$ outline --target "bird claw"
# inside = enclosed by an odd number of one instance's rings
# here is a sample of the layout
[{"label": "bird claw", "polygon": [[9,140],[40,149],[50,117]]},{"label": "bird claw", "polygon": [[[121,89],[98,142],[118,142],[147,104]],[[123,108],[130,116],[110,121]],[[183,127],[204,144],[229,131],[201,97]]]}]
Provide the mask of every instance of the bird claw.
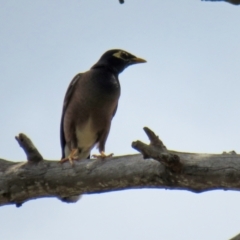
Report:
[{"label": "bird claw", "polygon": [[93,154],[92,157],[99,159],[103,159],[112,157],[114,154],[113,153],[106,155],[105,152],[101,151],[99,155],[97,154]]},{"label": "bird claw", "polygon": [[78,149],[72,149],[68,157],[64,158],[60,160],[60,163],[63,163],[69,161],[72,166],[73,164],[73,160],[78,160],[78,156],[75,156],[76,152],[77,154]]}]

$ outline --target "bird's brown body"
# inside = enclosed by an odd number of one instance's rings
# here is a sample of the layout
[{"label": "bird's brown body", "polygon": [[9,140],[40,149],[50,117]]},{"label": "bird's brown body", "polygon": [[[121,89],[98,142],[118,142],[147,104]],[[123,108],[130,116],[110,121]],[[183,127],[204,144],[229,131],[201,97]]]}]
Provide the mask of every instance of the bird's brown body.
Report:
[{"label": "bird's brown body", "polygon": [[[95,145],[97,145],[99,149],[100,155],[93,155],[97,157],[107,157],[104,153],[105,145],[110,129],[112,119],[116,112],[120,95],[120,86],[118,76],[126,67],[133,64],[146,62],[146,61],[120,49],[114,49],[104,53],[96,64],[87,72],[76,75],[70,84],[67,90],[64,101],[60,129],[60,134],[62,153],[62,163],[69,160],[71,162],[76,159],[81,159],[90,158],[90,152]],[[66,196],[61,199],[66,202],[76,202],[80,196]]]},{"label": "bird's brown body", "polygon": [[108,51],[103,54],[96,64],[94,64],[88,72],[77,74],[70,84],[67,90],[64,101],[62,115],[60,131],[60,135],[62,151],[62,162],[69,160],[71,163],[73,159],[84,159],[90,157],[90,152],[93,147],[97,145],[101,154],[100,157],[105,157],[104,151],[111,124],[112,119],[116,112],[120,95],[120,86],[118,76],[125,68],[133,64],[146,62],[145,60],[137,57],[125,51],[118,49],[114,49]]},{"label": "bird's brown body", "polygon": [[92,148],[97,144],[98,144],[99,151],[104,151],[106,140],[110,129],[112,117],[113,117],[116,111],[119,97],[120,97],[120,86],[118,76],[109,70],[107,72],[105,68],[93,68],[82,74],[78,74],[71,82],[65,98],[66,105],[62,121],[63,126],[62,127],[62,137],[63,157],[69,156],[71,149],[78,149],[78,155],[79,159],[84,159],[88,157]]}]

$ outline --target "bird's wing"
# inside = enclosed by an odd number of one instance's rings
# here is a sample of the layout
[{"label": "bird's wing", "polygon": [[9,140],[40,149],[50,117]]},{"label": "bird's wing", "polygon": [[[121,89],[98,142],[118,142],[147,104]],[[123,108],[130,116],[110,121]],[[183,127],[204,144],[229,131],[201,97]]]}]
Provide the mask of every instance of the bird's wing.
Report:
[{"label": "bird's wing", "polygon": [[62,158],[66,157],[65,156],[64,150],[66,142],[64,134],[63,123],[65,113],[72,96],[76,86],[76,84],[81,78],[82,74],[80,73],[76,75],[70,83],[68,87],[67,92],[66,92],[63,104],[62,114],[61,118],[60,129],[60,137],[62,153]]}]

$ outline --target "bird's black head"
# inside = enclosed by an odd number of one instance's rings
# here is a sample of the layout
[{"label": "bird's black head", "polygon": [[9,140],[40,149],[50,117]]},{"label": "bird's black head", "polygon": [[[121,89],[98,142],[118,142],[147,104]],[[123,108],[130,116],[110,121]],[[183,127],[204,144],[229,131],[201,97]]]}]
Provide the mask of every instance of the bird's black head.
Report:
[{"label": "bird's black head", "polygon": [[124,70],[124,69],[130,65],[139,63],[143,63],[147,61],[146,60],[139,58],[123,50],[119,49],[112,49],[114,50],[109,50],[103,54],[99,60],[92,68],[106,67],[118,74]]}]

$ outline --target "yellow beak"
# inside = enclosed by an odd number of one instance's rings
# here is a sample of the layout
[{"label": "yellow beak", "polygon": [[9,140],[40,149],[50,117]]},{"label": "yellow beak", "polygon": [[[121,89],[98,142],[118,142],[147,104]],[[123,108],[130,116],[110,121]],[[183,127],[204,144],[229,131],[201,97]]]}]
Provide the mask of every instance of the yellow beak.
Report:
[{"label": "yellow beak", "polygon": [[132,58],[131,61],[133,63],[143,63],[147,62],[147,61],[141,58],[135,57],[137,58]]}]

